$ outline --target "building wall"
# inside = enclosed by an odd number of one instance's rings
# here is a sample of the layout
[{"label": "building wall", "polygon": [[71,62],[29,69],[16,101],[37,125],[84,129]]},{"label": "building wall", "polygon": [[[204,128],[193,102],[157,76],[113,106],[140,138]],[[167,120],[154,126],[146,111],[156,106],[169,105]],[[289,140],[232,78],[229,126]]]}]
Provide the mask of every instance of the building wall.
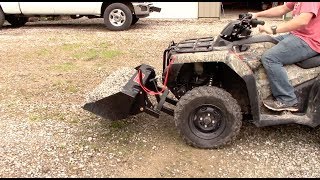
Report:
[{"label": "building wall", "polygon": [[154,12],[156,13],[151,13],[149,17],[146,18],[169,18],[167,19],[174,18],[178,19],[183,18],[181,19],[188,18],[198,18],[198,2],[152,2],[154,6],[162,8],[160,13]]},{"label": "building wall", "polygon": [[220,18],[221,8],[221,2],[199,2],[199,18]]}]

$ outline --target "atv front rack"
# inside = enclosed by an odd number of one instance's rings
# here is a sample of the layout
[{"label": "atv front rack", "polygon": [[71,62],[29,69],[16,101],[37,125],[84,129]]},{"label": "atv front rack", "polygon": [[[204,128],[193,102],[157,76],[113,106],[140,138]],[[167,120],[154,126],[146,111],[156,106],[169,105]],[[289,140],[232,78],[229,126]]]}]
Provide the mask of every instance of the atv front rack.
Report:
[{"label": "atv front rack", "polygon": [[199,38],[187,39],[178,43],[176,43],[173,41],[169,44],[168,48],[164,51],[163,60],[163,69],[169,65],[171,55],[173,54],[180,53],[185,53],[204,52],[213,51],[214,49],[214,38],[212,37],[202,37],[204,38]]},{"label": "atv front rack", "polygon": [[205,38],[201,38],[189,39],[185,40],[178,43],[177,44],[173,42],[174,43],[170,46],[173,48],[172,50],[178,53],[184,53],[203,52],[213,51],[214,38],[212,37],[203,37]]}]

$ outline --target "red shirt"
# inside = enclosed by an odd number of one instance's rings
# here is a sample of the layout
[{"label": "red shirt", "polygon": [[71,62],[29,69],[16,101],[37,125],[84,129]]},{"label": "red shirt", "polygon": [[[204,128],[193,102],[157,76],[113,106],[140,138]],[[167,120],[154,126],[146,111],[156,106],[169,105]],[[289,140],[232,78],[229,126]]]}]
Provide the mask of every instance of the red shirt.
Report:
[{"label": "red shirt", "polygon": [[310,21],[306,26],[293,31],[291,31],[291,33],[299,37],[305,41],[313,50],[320,53],[320,2],[287,2],[286,5],[288,8],[293,9],[292,13],[293,17],[300,15],[300,13],[305,13],[309,12],[314,14],[313,18]]}]

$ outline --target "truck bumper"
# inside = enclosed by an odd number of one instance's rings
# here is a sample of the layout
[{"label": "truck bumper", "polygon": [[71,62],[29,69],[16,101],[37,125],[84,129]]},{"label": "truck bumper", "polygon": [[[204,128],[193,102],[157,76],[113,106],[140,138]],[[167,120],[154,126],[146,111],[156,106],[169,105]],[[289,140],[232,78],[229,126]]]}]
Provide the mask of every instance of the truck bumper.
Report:
[{"label": "truck bumper", "polygon": [[153,3],[132,3],[134,8],[134,13],[137,17],[141,17],[139,18],[150,16],[148,15],[152,12],[160,12],[161,10],[161,8],[155,7],[151,4]]},{"label": "truck bumper", "polygon": [[150,11],[153,12],[160,12],[161,10],[161,8],[152,6],[150,6]]}]

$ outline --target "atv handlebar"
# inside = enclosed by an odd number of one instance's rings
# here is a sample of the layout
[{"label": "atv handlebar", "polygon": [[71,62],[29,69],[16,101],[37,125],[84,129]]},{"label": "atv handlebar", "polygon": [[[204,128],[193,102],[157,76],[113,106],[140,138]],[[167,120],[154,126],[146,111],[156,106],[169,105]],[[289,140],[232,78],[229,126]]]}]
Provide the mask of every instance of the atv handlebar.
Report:
[{"label": "atv handlebar", "polygon": [[240,14],[239,15],[239,19],[251,19],[252,18],[252,14],[248,13],[242,13]]},{"label": "atv handlebar", "polygon": [[258,25],[263,25],[266,23],[263,21],[255,19],[257,18],[252,19],[252,14],[248,13],[243,13],[239,14],[239,20],[240,20],[246,24],[247,23],[253,26],[254,27],[256,27]]},{"label": "atv handlebar", "polygon": [[257,18],[252,19],[252,14],[248,13],[241,13],[243,14],[239,14],[239,18],[236,20],[232,21],[224,28],[220,34],[221,38],[222,38],[230,42],[236,41],[247,38],[249,37],[252,31],[251,30],[252,28],[256,28],[259,25],[264,25],[265,23],[266,22],[256,19]]},{"label": "atv handlebar", "polygon": [[256,19],[252,19],[250,23],[251,25],[255,26],[260,25],[264,25],[265,23],[265,21],[258,20]]}]

